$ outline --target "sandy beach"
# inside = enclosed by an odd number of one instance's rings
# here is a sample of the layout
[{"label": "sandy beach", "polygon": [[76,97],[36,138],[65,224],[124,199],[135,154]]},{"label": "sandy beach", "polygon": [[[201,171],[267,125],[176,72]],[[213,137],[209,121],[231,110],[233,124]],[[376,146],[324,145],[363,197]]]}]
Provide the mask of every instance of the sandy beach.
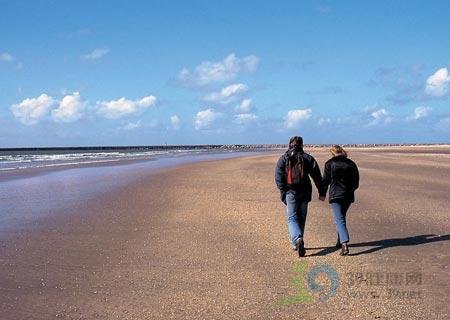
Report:
[{"label": "sandy beach", "polygon": [[[19,232],[0,242],[0,320],[39,319],[448,319],[450,315],[450,218],[450,156],[448,147],[431,148],[427,147],[411,154],[410,149],[351,150],[350,156],[360,167],[361,181],[356,203],[350,208],[348,222],[351,239],[350,256],[341,257],[333,247],[337,236],[328,202],[319,202],[315,191],[309,209],[305,238],[307,256],[301,259],[290,249],[284,211],[273,176],[278,153],[196,163],[162,169],[142,175],[131,183],[92,199],[76,202],[62,215],[55,214],[41,219],[33,232]],[[324,298],[333,282],[324,272],[314,280],[324,288],[314,291],[307,279],[316,266],[324,266],[338,274],[336,295]],[[306,150],[316,158],[322,168],[329,156],[325,149]],[[301,286],[306,294],[302,298],[287,300],[297,296]]]}]

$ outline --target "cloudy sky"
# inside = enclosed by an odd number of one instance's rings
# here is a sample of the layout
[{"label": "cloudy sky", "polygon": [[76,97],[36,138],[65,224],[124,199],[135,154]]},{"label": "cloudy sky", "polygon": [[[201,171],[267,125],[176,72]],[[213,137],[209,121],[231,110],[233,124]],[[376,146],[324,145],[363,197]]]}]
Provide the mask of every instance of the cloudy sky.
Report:
[{"label": "cloudy sky", "polygon": [[306,143],[425,143],[450,142],[450,1],[202,1],[4,1],[0,3],[0,147],[37,146],[191,144],[253,143],[285,143],[291,135],[302,135]]}]

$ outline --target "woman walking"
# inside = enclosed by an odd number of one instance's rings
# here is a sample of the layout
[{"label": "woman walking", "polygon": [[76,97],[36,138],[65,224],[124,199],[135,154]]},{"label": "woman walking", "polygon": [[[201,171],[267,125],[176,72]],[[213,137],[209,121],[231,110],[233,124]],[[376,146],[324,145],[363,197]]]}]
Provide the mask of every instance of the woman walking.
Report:
[{"label": "woman walking", "polygon": [[341,248],[341,255],[348,255],[349,251],[348,247],[349,235],[346,224],[346,218],[347,212],[350,206],[354,201],[354,192],[359,186],[359,174],[357,166],[353,161],[348,158],[345,150],[340,145],[335,145],[330,150],[332,157],[325,164],[323,179],[323,184],[326,191],[329,186],[329,201],[334,215],[338,237],[336,247]]}]

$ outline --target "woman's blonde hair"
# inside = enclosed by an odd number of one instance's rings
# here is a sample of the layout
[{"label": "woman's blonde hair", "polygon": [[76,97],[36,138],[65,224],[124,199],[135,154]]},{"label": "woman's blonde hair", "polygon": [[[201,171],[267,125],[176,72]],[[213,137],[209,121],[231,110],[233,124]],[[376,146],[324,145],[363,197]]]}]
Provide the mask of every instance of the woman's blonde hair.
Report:
[{"label": "woman's blonde hair", "polygon": [[333,156],[342,155],[347,156],[347,152],[340,146],[338,145],[334,145],[331,149],[330,147],[330,151]]}]

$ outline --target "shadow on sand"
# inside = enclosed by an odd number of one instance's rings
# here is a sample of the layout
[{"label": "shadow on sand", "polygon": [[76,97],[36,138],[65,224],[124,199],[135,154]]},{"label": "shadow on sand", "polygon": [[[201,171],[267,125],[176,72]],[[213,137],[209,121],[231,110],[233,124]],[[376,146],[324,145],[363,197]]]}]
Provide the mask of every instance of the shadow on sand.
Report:
[{"label": "shadow on sand", "polygon": [[[395,238],[378,240],[366,242],[349,244],[350,249],[360,247],[371,247],[369,249],[354,253],[350,253],[349,256],[355,256],[363,254],[367,254],[375,252],[381,250],[393,247],[404,246],[412,246],[435,242],[442,241],[446,241],[450,240],[450,235],[444,235],[427,234],[423,235],[420,235],[402,238]],[[320,249],[321,250],[308,256],[323,256],[334,252],[340,250],[334,246],[331,247],[325,247],[307,248],[307,250],[316,250]]]}]

